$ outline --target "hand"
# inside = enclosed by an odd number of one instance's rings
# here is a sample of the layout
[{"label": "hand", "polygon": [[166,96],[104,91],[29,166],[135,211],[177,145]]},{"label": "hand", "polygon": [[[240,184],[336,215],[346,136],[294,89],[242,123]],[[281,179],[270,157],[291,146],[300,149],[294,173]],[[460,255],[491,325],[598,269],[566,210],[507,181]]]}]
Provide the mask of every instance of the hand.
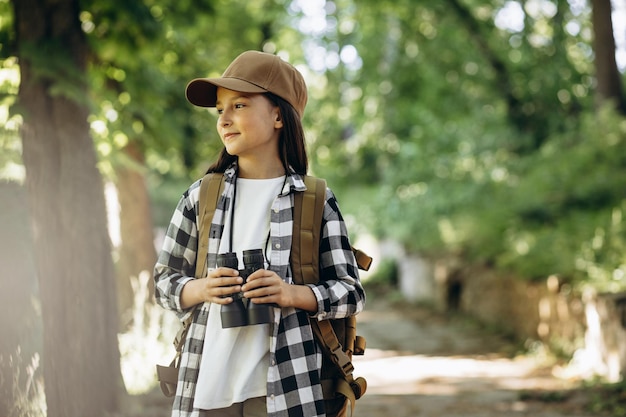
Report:
[{"label": "hand", "polygon": [[291,285],[287,283],[273,271],[261,269],[251,274],[242,288],[245,297],[249,299],[256,304],[274,304],[283,307],[290,307],[299,308],[308,311],[317,311],[317,301],[313,292],[308,286],[302,285]]},{"label": "hand", "polygon": [[246,283],[241,287],[244,293],[244,297],[249,299],[256,304],[275,304],[282,307],[287,307],[291,305],[291,296],[289,288],[291,286],[283,281],[274,271],[260,269],[248,276]]},{"label": "hand", "polygon": [[204,284],[200,289],[204,301],[219,304],[228,304],[232,302],[234,298],[226,296],[241,292],[241,284],[243,283],[243,279],[239,276],[239,272],[234,269],[223,267],[209,270],[206,278],[201,280]]},{"label": "hand", "polygon": [[228,268],[218,268],[208,271],[207,277],[200,279],[194,279],[187,282],[182,289],[181,298],[181,308],[185,309],[204,302],[209,302],[219,304],[227,304],[233,301],[233,297],[221,297],[236,293],[241,291],[241,285],[243,280],[239,275],[239,271]]}]

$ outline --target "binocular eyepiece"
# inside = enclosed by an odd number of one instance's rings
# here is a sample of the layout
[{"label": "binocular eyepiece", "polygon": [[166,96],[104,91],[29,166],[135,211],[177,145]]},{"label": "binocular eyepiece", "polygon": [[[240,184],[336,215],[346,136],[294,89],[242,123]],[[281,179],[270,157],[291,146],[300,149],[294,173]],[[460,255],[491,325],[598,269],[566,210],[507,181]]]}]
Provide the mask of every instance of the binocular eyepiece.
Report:
[{"label": "binocular eyepiece", "polygon": [[[220,313],[222,324],[222,328],[228,328],[239,327],[249,325],[262,324],[271,322],[271,311],[269,305],[252,303],[243,296],[243,292],[239,292],[223,297],[233,297],[233,303],[222,305]],[[264,257],[262,249],[244,250],[243,254],[244,270],[239,270],[239,274],[243,279],[244,284],[249,275],[258,270],[264,268]],[[236,253],[217,254],[217,266],[234,269],[238,269],[238,261]]]}]

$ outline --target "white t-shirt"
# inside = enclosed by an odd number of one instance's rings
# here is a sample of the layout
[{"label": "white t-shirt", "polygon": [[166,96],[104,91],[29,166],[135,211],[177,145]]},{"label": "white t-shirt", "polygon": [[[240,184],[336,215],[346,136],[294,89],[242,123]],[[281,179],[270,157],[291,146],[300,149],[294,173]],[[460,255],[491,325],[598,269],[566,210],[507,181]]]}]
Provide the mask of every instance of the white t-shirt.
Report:
[{"label": "white t-shirt", "polygon": [[[262,324],[222,329],[220,313],[221,305],[212,304],[210,308],[194,403],[194,408],[207,410],[226,407],[247,399],[267,395],[267,375],[269,364],[269,354],[270,328],[269,324]],[[237,253],[239,261],[239,269],[243,269],[242,252],[249,249],[262,249],[267,252],[267,258],[270,259],[270,248],[265,248],[270,227],[270,210],[273,202],[282,189],[285,180],[285,176],[272,179],[237,179],[236,192],[234,227],[232,250]],[[230,222],[232,209],[226,215],[219,253],[229,253]]]}]

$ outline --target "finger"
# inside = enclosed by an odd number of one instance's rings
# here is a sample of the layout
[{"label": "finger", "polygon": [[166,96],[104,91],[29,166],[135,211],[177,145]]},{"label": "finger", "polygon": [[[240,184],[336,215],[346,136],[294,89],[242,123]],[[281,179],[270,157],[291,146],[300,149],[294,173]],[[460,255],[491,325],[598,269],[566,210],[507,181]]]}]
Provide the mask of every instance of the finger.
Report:
[{"label": "finger", "polygon": [[238,285],[231,285],[233,286],[217,287],[212,288],[209,292],[211,301],[217,304],[228,304],[234,301],[232,295],[240,292],[242,288]]},{"label": "finger", "polygon": [[263,286],[278,285],[282,281],[278,275],[272,271],[265,271],[264,269],[263,273],[259,273],[258,274],[259,270],[247,277],[246,282],[244,285],[244,290],[249,290]]},{"label": "finger", "polygon": [[237,276],[239,275],[239,271],[235,269],[224,267],[220,267],[209,271],[209,276],[214,278],[230,276]]},{"label": "finger", "polygon": [[243,283],[243,279],[240,277],[221,277],[217,278],[213,278],[208,281],[207,285],[212,288],[226,287],[239,286]]},{"label": "finger", "polygon": [[247,278],[246,281],[253,281],[264,277],[269,276],[274,272],[267,270],[263,269],[259,269],[250,274]]},{"label": "finger", "polygon": [[229,304],[233,302],[233,298],[231,297],[211,297],[210,301],[215,304],[226,305],[224,304]]},{"label": "finger", "polygon": [[242,291],[247,292],[251,292],[256,291],[270,287],[274,285],[273,281],[263,278],[261,279],[257,279],[251,282],[247,282],[243,285],[242,286]]},{"label": "finger", "polygon": [[250,301],[255,304],[271,304],[275,306],[276,306],[280,305],[281,299],[281,297],[277,294],[271,294],[273,295],[262,296],[250,298]]},{"label": "finger", "polygon": [[242,291],[241,286],[239,285],[230,285],[226,286],[214,287],[214,294],[221,296],[226,296],[237,293]]},{"label": "finger", "polygon": [[268,297],[280,293],[280,288],[275,286],[270,285],[266,286],[261,286],[254,288],[247,287],[247,290],[242,287],[242,291],[244,291],[244,297],[251,299]]}]

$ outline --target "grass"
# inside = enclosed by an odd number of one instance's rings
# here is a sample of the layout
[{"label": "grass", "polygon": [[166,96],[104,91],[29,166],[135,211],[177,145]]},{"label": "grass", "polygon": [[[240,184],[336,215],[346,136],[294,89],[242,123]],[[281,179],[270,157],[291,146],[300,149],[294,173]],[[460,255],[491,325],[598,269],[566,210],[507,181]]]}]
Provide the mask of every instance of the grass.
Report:
[{"label": "grass", "polygon": [[135,297],[134,302],[132,327],[126,332],[119,335],[119,344],[121,359],[121,370],[125,385],[129,394],[133,395],[146,393],[157,385],[155,366],[159,364],[166,365],[173,359],[175,352],[172,342],[179,327],[180,323],[173,313],[169,313],[153,303],[145,301],[149,299],[148,292],[148,280],[152,278],[147,271],[143,271],[139,277],[131,280]]},{"label": "grass", "polygon": [[[10,385],[11,395],[14,404],[6,404],[8,413],[8,417],[46,417],[46,401],[44,389],[43,378],[40,365],[40,357],[38,353],[33,354],[26,362],[23,357],[21,348],[19,346],[15,353],[6,358],[0,356],[0,367],[7,373],[3,372],[0,376],[0,387],[5,388]],[[10,373],[12,380],[7,382],[4,376]]]}]

